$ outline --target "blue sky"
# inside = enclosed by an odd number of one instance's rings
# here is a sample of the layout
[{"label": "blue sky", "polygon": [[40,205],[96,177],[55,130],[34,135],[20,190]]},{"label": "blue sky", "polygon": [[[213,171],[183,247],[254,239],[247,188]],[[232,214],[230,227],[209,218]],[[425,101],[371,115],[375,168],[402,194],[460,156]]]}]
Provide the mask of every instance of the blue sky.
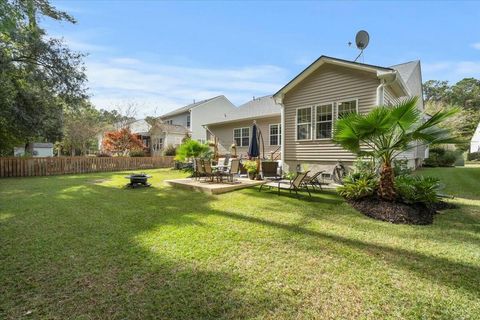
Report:
[{"label": "blue sky", "polygon": [[224,94],[236,105],[246,102],[254,96],[272,94],[322,54],[347,59],[354,59],[358,51],[354,46],[347,46],[359,29],[366,29],[370,34],[370,44],[365,53],[364,62],[387,66],[417,59],[421,59],[424,80],[433,79],[457,81],[465,77],[480,77],[480,3],[472,2],[298,2],[230,2],[88,1],[57,1],[52,3],[75,16],[79,23],[72,25],[44,20],[44,25],[51,36],[62,37],[73,49],[89,53],[86,60],[91,98],[97,107],[110,109],[132,103],[138,106],[139,115],[158,115],[193,101]]}]

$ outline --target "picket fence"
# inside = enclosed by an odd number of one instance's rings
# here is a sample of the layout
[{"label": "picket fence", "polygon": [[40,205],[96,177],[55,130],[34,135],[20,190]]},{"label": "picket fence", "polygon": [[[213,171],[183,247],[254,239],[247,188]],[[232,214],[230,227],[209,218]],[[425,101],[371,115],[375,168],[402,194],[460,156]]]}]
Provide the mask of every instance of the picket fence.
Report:
[{"label": "picket fence", "polygon": [[129,170],[136,170],[173,167],[174,163],[174,156],[158,156],[156,157],[52,157],[24,158],[14,157],[0,158],[0,178],[7,177],[47,176],[53,175],[72,174]]}]

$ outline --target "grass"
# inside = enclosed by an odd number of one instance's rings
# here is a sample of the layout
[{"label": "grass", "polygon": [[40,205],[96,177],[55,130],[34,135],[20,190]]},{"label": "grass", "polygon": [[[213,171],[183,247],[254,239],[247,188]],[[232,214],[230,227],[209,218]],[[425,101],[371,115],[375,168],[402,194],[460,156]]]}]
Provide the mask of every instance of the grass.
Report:
[{"label": "grass", "polygon": [[273,192],[258,192],[258,188],[247,189],[218,196],[210,196],[165,186],[161,181],[185,175],[171,170],[152,170],[154,188],[130,190],[122,188],[126,181],[123,173],[112,173],[0,180],[0,319],[218,319],[223,318],[248,319],[335,319],[480,319],[480,172],[479,168],[423,169],[422,174],[439,176],[446,184],[446,193],[454,194],[459,208],[442,212],[431,226],[394,225],[370,219],[358,213],[332,192],[316,193],[312,199],[278,196]]}]

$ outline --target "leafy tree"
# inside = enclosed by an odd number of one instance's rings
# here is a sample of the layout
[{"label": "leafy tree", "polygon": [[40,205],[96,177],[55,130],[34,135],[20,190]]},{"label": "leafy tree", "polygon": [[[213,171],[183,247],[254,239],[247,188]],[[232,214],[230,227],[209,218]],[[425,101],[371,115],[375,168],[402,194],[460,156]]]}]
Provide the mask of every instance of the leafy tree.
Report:
[{"label": "leafy tree", "polygon": [[59,21],[76,22],[71,16],[64,12],[57,10],[46,0],[2,0],[0,4],[0,85],[2,89],[0,100],[0,155],[9,154],[15,144],[28,142],[34,139],[50,141],[54,141],[60,138],[62,134],[62,115],[64,105],[76,103],[86,98],[84,84],[86,78],[82,61],[83,55],[69,50],[64,44],[62,40],[50,38],[37,23],[38,18],[46,17]]},{"label": "leafy tree", "polygon": [[448,81],[431,80],[427,81],[423,84],[424,97],[425,101],[444,101],[449,98],[449,96],[451,89],[448,83]]},{"label": "leafy tree", "polygon": [[104,138],[102,143],[105,150],[109,152],[121,155],[127,155],[130,151],[135,150],[142,149],[145,147],[142,141],[135,134],[131,133],[130,129],[126,128],[123,128],[116,131],[112,131],[104,133]]},{"label": "leafy tree", "polygon": [[465,108],[471,108],[475,109],[480,110],[480,80],[473,78],[465,78],[452,86],[451,91],[450,103],[461,106]]},{"label": "leafy tree", "polygon": [[411,149],[416,142],[427,144],[448,143],[455,140],[449,130],[438,126],[457,111],[456,110],[442,111],[436,113],[423,123],[421,113],[416,106],[417,98],[412,98],[393,106],[378,106],[367,114],[360,114],[352,113],[337,121],[335,125],[334,140],[346,149],[361,156],[368,155],[381,162],[379,188],[378,193],[380,197],[386,200],[394,200],[396,196],[394,181],[393,161],[401,152]]}]

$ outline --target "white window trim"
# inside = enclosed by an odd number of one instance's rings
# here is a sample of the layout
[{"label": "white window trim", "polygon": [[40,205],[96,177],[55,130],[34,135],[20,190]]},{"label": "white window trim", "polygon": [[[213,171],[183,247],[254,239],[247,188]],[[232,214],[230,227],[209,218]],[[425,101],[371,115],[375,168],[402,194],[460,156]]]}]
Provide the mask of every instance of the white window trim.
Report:
[{"label": "white window trim", "polygon": [[347,99],[337,100],[335,103],[335,120],[338,120],[338,105],[341,103],[353,101],[356,101],[356,113],[359,114],[359,102],[358,104],[359,99],[357,98],[351,98]]},{"label": "white window trim", "polygon": [[[323,141],[324,140],[332,140],[333,138],[333,131],[336,119],[335,115],[336,111],[336,103],[332,101],[332,102],[319,103],[314,106],[313,105],[314,110],[313,127],[313,134],[314,132],[313,140]],[[331,137],[329,138],[316,138],[317,131],[316,127],[317,121],[317,107],[319,106],[323,106],[325,105],[331,105],[332,109],[332,116],[331,125],[332,123],[331,130]],[[347,101],[351,101],[353,100],[349,100]]]},{"label": "white window trim", "polygon": [[[269,124],[269,138],[268,143],[269,141],[269,146],[281,146],[281,138],[282,132],[281,123],[277,123],[273,124]],[[271,142],[271,126],[275,126],[274,125],[278,126],[279,132],[277,135],[278,137],[278,144],[276,145],[272,145]]]},{"label": "white window trim", "polygon": [[[295,109],[295,141],[300,141],[298,142],[307,141],[312,141],[313,135],[313,127],[312,123],[313,117],[312,106],[308,107],[299,107]],[[310,125],[311,126],[310,131],[310,139],[298,139],[298,124],[299,126],[298,119],[298,110],[300,110],[301,109],[310,109],[311,114],[311,118]],[[308,122],[304,122],[306,123],[299,123],[302,124],[308,124]]]},{"label": "white window trim", "polygon": [[[235,128],[232,130],[232,134],[233,142],[236,143],[235,140],[235,130],[241,130],[241,134],[242,133],[243,129],[249,129],[249,134],[248,136],[249,142],[246,146],[240,145],[242,146],[237,145],[237,147],[248,147],[250,143],[251,137],[251,132],[250,127],[238,127],[240,128]],[[241,140],[239,141],[242,141],[243,136],[241,135],[240,138]]]}]

